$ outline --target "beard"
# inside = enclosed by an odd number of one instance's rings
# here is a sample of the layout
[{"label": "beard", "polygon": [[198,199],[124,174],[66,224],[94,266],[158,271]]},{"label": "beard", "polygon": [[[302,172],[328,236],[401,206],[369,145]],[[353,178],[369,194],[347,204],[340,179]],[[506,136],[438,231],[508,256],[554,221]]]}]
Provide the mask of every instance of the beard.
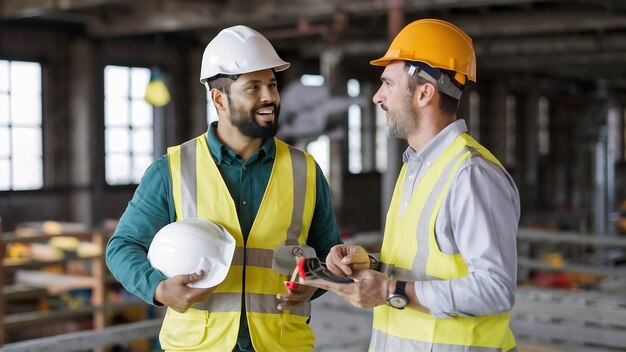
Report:
[{"label": "beard", "polygon": [[416,116],[415,118],[416,112],[410,104],[403,106],[401,111],[393,114],[394,118],[390,114],[386,106],[382,105],[383,110],[387,112],[387,135],[391,138],[406,139],[417,130]]},{"label": "beard", "polygon": [[[276,135],[278,127],[278,119],[280,111],[280,106],[273,103],[259,104],[250,111],[246,111],[242,108],[235,108],[230,101],[229,103],[229,109],[231,112],[229,119],[232,125],[236,127],[244,135],[253,138],[268,138],[273,137]],[[256,111],[265,107],[274,107],[274,121],[262,127],[256,120]]]}]

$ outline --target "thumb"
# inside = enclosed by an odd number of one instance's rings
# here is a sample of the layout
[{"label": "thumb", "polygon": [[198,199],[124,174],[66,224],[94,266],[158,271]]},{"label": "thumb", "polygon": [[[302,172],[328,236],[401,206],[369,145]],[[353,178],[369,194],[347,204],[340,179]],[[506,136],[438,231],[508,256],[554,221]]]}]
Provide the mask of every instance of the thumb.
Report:
[{"label": "thumb", "polygon": [[182,280],[182,284],[187,284],[191,283],[196,282],[202,279],[204,275],[204,271],[199,269],[195,272],[191,274],[185,275],[181,275],[183,276]]},{"label": "thumb", "polygon": [[346,265],[359,264],[365,264],[369,265],[369,258],[367,257],[364,258],[362,255],[358,254],[351,254],[342,258],[342,263]]}]

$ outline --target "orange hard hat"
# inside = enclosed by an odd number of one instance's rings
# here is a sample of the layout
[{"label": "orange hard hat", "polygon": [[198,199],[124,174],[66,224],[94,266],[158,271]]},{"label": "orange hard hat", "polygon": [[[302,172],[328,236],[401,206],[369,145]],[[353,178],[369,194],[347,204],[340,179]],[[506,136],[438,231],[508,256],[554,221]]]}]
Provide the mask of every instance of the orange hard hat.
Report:
[{"label": "orange hard hat", "polygon": [[404,27],[396,36],[384,56],[369,63],[375,66],[387,66],[391,61],[398,60],[423,62],[434,68],[448,70],[456,72],[454,79],[461,84],[465,84],[468,79],[476,83],[476,61],[474,49],[471,38],[459,28],[448,22],[435,19],[422,19],[413,22]]}]

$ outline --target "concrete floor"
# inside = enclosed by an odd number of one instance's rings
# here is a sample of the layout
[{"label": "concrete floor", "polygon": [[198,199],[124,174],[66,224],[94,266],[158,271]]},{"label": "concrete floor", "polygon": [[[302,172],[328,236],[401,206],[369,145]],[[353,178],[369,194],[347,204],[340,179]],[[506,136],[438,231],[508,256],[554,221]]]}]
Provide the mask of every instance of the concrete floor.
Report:
[{"label": "concrete floor", "polygon": [[327,293],[312,302],[312,316],[310,324],[316,335],[316,341],[315,352],[363,352],[368,350],[371,331],[372,317],[372,309],[361,309],[353,306],[342,299],[333,293]]}]

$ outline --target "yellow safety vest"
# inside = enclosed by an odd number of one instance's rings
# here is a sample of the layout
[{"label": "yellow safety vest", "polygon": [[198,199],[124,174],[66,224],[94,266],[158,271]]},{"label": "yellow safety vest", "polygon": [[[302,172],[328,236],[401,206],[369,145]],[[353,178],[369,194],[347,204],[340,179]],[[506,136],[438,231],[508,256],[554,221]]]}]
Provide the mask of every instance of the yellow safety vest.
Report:
[{"label": "yellow safety vest", "polygon": [[[497,159],[487,150],[470,136],[464,133],[459,136],[455,140],[429,168],[415,190],[404,214],[400,217],[399,212],[402,201],[402,192],[407,170],[406,164],[402,169],[398,179],[388,213],[381,255],[382,271],[398,280],[409,281],[445,280],[468,276],[468,269],[459,253],[451,255],[439,251],[435,236],[435,226],[440,207],[447,194],[453,179],[463,161],[473,156],[482,157],[504,169]],[[509,327],[509,313],[474,317],[461,316],[448,318],[437,318],[413,309],[398,310],[385,305],[374,308],[373,330],[369,351],[446,351],[457,352],[466,351],[497,352],[514,350],[516,345],[513,335]]]},{"label": "yellow safety vest", "polygon": [[168,148],[168,157],[172,183],[172,189],[177,220],[188,218],[202,218],[222,225],[235,237],[237,246],[231,267],[225,280],[219,285],[206,301],[196,305],[185,313],[180,313],[168,308],[160,334],[161,347],[169,351],[230,351],[235,347],[238,335],[243,300],[245,307],[251,340],[255,351],[313,351],[314,335],[307,323],[310,313],[310,303],[289,311],[282,312],[277,309],[278,301],[275,295],[287,292],[284,283],[294,266],[295,261],[291,262],[291,268],[278,268],[276,253],[281,247],[296,246],[306,247],[306,243],[315,205],[315,163],[311,156],[276,139],[276,155],[271,175],[262,201],[245,245],[234,202],[210,153],[205,134],[181,145]]}]

